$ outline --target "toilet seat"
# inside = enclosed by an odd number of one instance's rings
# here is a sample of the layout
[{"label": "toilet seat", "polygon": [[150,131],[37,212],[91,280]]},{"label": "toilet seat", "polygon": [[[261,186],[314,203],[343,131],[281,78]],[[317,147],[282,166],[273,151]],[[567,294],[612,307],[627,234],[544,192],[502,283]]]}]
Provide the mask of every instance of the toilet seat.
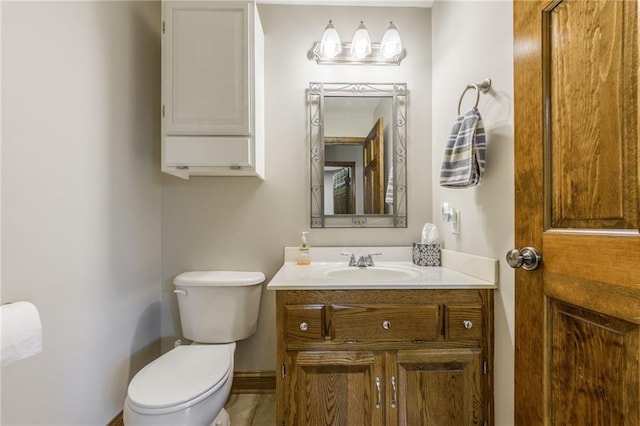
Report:
[{"label": "toilet seat", "polygon": [[199,402],[214,393],[226,383],[232,373],[234,343],[221,345],[197,345],[179,346],[161,356],[146,366],[135,375],[128,388],[128,401],[131,408],[141,414],[159,415],[185,409]]}]

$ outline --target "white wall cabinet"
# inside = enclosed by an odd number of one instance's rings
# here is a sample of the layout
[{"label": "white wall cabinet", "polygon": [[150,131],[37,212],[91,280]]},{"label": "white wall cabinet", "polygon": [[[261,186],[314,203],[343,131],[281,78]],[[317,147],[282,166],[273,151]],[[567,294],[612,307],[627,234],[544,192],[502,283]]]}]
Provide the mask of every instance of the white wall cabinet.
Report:
[{"label": "white wall cabinet", "polygon": [[264,36],[255,2],[186,1],[163,2],[162,45],[162,171],[187,179],[191,176],[254,176],[264,179]]}]

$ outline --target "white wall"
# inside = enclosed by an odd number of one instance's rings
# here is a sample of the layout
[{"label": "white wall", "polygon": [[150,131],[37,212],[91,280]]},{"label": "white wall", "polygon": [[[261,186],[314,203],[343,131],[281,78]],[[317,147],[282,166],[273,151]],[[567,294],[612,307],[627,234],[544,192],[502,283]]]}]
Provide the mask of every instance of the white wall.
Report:
[{"label": "white wall", "polygon": [[28,299],[40,309],[44,333],[44,352],[2,369],[2,412],[0,422],[4,425],[44,424],[51,425],[106,425],[122,408],[129,380],[136,371],[159,353],[160,255],[159,91],[160,81],[159,2],[120,2],[2,3],[2,288],[1,303]]},{"label": "white wall", "polygon": [[[301,231],[310,229],[309,131],[306,92],[310,81],[339,82],[407,82],[409,91],[408,126],[408,229],[313,229],[309,234],[310,244],[320,246],[372,245],[409,245],[418,238],[423,224],[431,219],[431,70],[431,22],[429,9],[259,5],[265,35],[266,123],[266,179],[263,183],[254,178],[193,178],[188,182],[166,175],[163,180],[162,228],[163,232],[163,309],[162,324],[163,350],[168,350],[180,332],[176,303],[171,282],[177,273],[197,269],[231,269],[263,271],[269,280],[283,263],[283,247],[298,245]],[[390,19],[399,27],[408,55],[400,66],[336,66],[318,65],[305,57],[313,42],[319,40],[330,18],[344,39],[350,38],[361,20],[365,20],[374,41],[379,41]],[[237,346],[236,371],[275,370],[275,294],[264,289],[257,334]]]},{"label": "white wall", "polygon": [[[512,3],[504,1],[494,2],[478,2],[437,1],[432,8],[433,29],[433,127],[433,216],[444,237],[445,248],[500,259],[500,289],[495,294],[495,358],[494,362],[496,425],[513,425],[514,313],[514,283],[513,272],[503,260],[507,250],[513,248],[514,211],[513,158],[513,62]],[[457,114],[457,106],[461,94],[468,83],[478,82],[490,77],[494,83],[491,92],[481,96],[479,107],[484,122],[487,139],[487,158],[485,176],[480,185],[471,189],[446,189],[439,187],[439,168],[446,140]],[[457,237],[448,232],[448,226],[440,219],[440,204],[445,200],[461,211],[461,232]],[[463,100],[463,112],[475,103],[475,94],[470,90]]]}]

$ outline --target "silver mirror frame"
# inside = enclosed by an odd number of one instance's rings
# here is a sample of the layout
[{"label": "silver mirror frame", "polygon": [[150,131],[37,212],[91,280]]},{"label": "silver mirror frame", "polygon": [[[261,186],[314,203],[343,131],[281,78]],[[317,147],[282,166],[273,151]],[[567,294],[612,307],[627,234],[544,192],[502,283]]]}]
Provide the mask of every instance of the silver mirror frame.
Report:
[{"label": "silver mirror frame", "polygon": [[[406,83],[333,83],[309,82],[308,99],[310,123],[310,137],[311,219],[311,228],[407,228],[407,179],[406,160],[407,124],[406,119],[408,92]],[[393,139],[393,213],[384,215],[324,215],[324,166],[325,162],[324,147],[324,97],[390,97],[392,101]]]}]

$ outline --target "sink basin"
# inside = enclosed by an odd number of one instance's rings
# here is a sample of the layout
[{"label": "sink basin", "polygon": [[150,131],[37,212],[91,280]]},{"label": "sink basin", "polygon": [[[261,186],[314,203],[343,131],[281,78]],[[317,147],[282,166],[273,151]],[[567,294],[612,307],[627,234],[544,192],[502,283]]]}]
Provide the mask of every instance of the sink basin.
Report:
[{"label": "sink basin", "polygon": [[415,269],[392,266],[376,266],[372,267],[361,268],[355,267],[341,267],[331,269],[325,272],[324,276],[330,279],[349,280],[371,282],[392,282],[412,280],[418,276],[419,272]]}]

